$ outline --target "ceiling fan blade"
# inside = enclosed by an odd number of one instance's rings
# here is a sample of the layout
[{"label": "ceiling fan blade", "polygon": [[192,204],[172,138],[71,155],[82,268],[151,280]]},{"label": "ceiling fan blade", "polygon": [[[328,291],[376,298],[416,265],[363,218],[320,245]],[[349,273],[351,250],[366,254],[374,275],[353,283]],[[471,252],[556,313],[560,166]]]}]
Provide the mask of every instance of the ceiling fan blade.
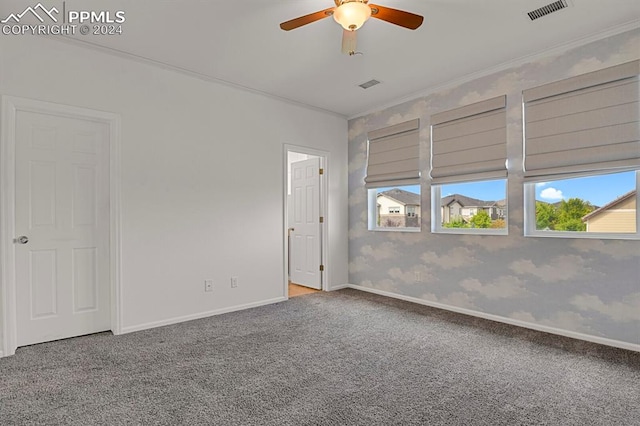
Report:
[{"label": "ceiling fan blade", "polygon": [[369,5],[372,11],[372,17],[383,20],[390,23],[414,30],[421,26],[424,19],[423,16],[418,15],[408,12],[395,9],[372,4]]},{"label": "ceiling fan blade", "polygon": [[345,30],[343,28],[342,47],[342,54],[354,55],[356,50],[357,40],[357,31]]},{"label": "ceiling fan blade", "polygon": [[334,8],[329,8],[324,10],[313,13],[303,16],[284,22],[279,25],[282,30],[288,31],[308,24],[322,19],[333,15]]}]

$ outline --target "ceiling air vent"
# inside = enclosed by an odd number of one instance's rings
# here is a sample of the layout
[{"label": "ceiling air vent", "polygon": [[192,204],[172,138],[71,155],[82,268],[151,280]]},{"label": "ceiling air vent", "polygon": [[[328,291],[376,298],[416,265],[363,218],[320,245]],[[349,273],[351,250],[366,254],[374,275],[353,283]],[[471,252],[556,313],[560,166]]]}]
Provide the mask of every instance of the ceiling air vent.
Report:
[{"label": "ceiling air vent", "polygon": [[559,0],[554,2],[527,13],[532,21],[557,11],[568,7],[567,0]]},{"label": "ceiling air vent", "polygon": [[362,89],[367,89],[380,83],[381,82],[374,79],[371,80],[366,82],[359,85],[359,87],[364,88]]}]

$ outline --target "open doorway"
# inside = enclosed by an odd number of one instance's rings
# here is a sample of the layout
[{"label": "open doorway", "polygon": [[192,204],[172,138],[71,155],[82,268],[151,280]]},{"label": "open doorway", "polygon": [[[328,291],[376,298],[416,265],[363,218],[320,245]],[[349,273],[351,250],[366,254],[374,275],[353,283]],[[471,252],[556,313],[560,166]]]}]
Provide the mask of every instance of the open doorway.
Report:
[{"label": "open doorway", "polygon": [[326,266],[323,261],[326,257],[325,248],[327,219],[326,214],[326,153],[301,147],[285,146],[286,179],[285,186],[285,282],[285,296],[292,297],[322,290],[326,286],[325,279]]}]

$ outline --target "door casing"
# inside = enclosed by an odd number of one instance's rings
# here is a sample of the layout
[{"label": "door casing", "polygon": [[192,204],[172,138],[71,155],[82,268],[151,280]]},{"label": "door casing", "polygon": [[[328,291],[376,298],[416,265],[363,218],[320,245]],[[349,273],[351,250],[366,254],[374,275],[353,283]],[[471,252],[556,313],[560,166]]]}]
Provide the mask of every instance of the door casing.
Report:
[{"label": "door casing", "polygon": [[115,334],[121,334],[122,316],[120,257],[121,249],[120,226],[120,118],[117,114],[11,96],[2,96],[0,126],[0,237],[0,304],[1,338],[0,357],[14,355],[17,348],[16,288],[15,259],[15,245],[13,241],[15,234],[15,182],[16,112],[22,111],[54,115],[78,119],[102,122],[109,126],[109,148],[110,252],[111,331]]},{"label": "door casing", "polygon": [[324,267],[321,277],[321,289],[326,292],[330,287],[330,265],[328,261],[328,228],[330,221],[328,210],[328,183],[329,175],[328,152],[301,146],[288,144],[284,144],[283,148],[283,212],[284,210],[282,234],[284,241],[283,248],[284,246],[283,260],[284,258],[283,273],[284,280],[283,287],[283,295],[288,298],[288,280],[289,262],[288,255],[289,251],[288,234],[289,221],[288,194],[288,175],[287,171],[288,163],[288,152],[294,152],[320,157],[320,164],[323,169],[323,173],[320,185],[320,210],[324,220],[320,230],[321,257]]}]

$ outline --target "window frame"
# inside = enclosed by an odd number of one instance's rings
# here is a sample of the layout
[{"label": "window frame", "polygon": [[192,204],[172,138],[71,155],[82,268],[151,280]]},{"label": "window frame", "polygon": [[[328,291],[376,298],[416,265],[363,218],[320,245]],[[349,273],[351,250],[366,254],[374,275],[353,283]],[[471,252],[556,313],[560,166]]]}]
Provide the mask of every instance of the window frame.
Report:
[{"label": "window frame", "polygon": [[505,189],[505,205],[507,206],[505,218],[505,228],[447,228],[442,225],[442,206],[441,202],[442,198],[441,187],[450,183],[431,185],[431,232],[435,234],[470,235],[488,235],[501,236],[508,235],[509,231],[509,221],[508,178],[478,180],[463,182],[451,182],[451,184],[456,183],[477,183],[497,180],[504,181]]},{"label": "window frame", "polygon": [[628,240],[640,240],[640,212],[637,195],[640,188],[640,169],[635,170],[636,210],[636,233],[593,232],[561,231],[548,231],[536,229],[536,216],[535,212],[536,194],[536,184],[542,182],[551,182],[582,177],[591,177],[600,175],[611,174],[624,171],[616,170],[601,170],[591,173],[582,173],[578,175],[567,174],[559,178],[550,179],[543,176],[538,179],[524,182],[524,236],[529,237],[585,239]]},{"label": "window frame", "polygon": [[[377,192],[379,188],[367,188],[367,212],[368,222],[367,227],[369,231],[380,232],[402,232],[417,233],[422,232],[422,186],[418,185],[420,189],[420,194],[421,203],[417,210],[420,220],[417,227],[381,227],[377,226],[377,215],[378,211],[377,206]],[[410,184],[408,185],[396,185],[395,187],[401,189],[408,186],[417,186],[414,184]]]}]

